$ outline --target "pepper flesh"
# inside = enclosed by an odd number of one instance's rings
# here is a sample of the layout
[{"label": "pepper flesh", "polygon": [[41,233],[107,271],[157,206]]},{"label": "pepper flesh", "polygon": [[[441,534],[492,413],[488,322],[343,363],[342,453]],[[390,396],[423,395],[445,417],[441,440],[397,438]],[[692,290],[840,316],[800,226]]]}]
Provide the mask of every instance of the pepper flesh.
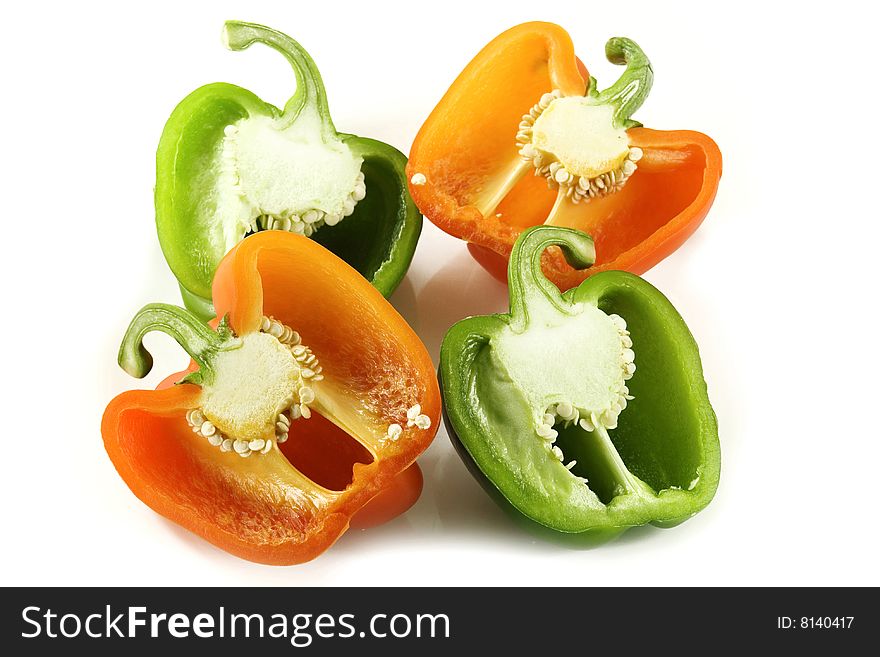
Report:
[{"label": "pepper flesh", "polygon": [[[468,248],[481,265],[502,281],[506,280],[506,264],[517,236],[528,227],[547,223],[579,229],[594,236],[598,261],[587,270],[572,269],[557,251],[545,252],[542,265],[548,278],[565,290],[597,272],[618,269],[641,274],[681,246],[704,219],[714,199],[721,173],[721,153],[709,137],[693,131],[658,131],[640,127],[628,117],[638,106],[627,105],[627,99],[614,101],[626,111],[618,118],[629,139],[629,148],[642,151],[637,169],[617,192],[581,203],[560,202],[557,190],[549,189],[544,176],[527,175],[534,168],[522,158],[515,138],[520,123],[544,94],[557,90],[563,98],[588,98],[621,92],[618,83],[599,94],[594,81],[579,66],[569,34],[555,24],[535,22],[515,26],[492,41],[465,68],[421,127],[411,150],[406,175],[424,174],[426,183],[409,187],[419,209],[441,229],[468,242]],[[626,39],[609,40],[609,52],[615,62],[629,64],[623,80],[629,84],[640,75],[644,94],[650,86],[650,65],[640,60],[639,48]]]},{"label": "pepper flesh", "polygon": [[[287,564],[305,562],[323,552],[345,531],[356,512],[389,487],[429,444],[436,430],[440,400],[431,360],[420,340],[374,287],[329,251],[305,237],[272,230],[252,236],[233,249],[222,262],[214,279],[213,298],[238,340],[258,332],[263,315],[270,315],[295,328],[320,358],[325,379],[310,385],[317,391],[311,419],[294,421],[289,442],[248,458],[222,451],[195,435],[186,422],[186,412],[201,405],[202,387],[186,381],[166,390],[124,392],[109,404],[101,424],[104,443],[112,462],[133,492],[151,508],[232,554],[260,563]],[[406,424],[407,411],[416,402],[430,421],[431,428],[406,427],[397,441],[385,439],[389,423]],[[133,370],[139,374],[150,369],[148,358]],[[130,348],[121,362],[139,362]],[[327,464],[335,450],[342,465]]]},{"label": "pepper flesh", "polygon": [[[697,346],[680,316],[662,294],[637,276],[621,271],[599,273],[563,295],[539,270],[543,250],[557,245],[573,267],[587,267],[596,256],[590,237],[572,229],[541,226],[526,230],[514,248],[509,267],[510,313],[464,319],[449,330],[441,346],[440,375],[447,429],[463,459],[495,499],[514,514],[555,534],[592,542],[609,539],[631,526],[649,523],[667,527],[689,518],[708,504],[717,487],[721,465],[715,416],[708,398]],[[632,347],[639,369],[630,368],[621,409],[613,416],[588,415],[586,423],[558,422],[551,431],[541,426],[549,407],[558,409],[572,400],[586,412],[612,403],[618,382],[608,387],[607,363],[618,356],[600,346],[614,343],[600,337],[603,316],[614,326],[627,326],[619,354]],[[512,353],[510,345],[528,347]],[[619,362],[632,362],[631,353]]]},{"label": "pepper flesh", "polygon": [[[230,21],[224,28],[228,47],[240,51],[259,41],[285,55],[297,77],[297,90],[281,111],[245,89],[226,83],[208,84],[191,93],[175,109],[165,127],[157,150],[156,217],[159,240],[168,264],[178,280],[185,305],[206,320],[215,315],[211,302],[211,283],[216,267],[227,251],[251,233],[274,228],[311,232],[315,226],[314,238],[348,262],[388,297],[398,286],[410,264],[421,229],[421,216],[406,191],[405,156],[387,143],[337,132],[330,116],[323,84],[313,61],[297,42],[278,32],[259,25]],[[359,185],[353,176],[359,165],[367,194],[342,209],[342,195]],[[326,224],[304,222],[310,208],[333,214]],[[240,162],[230,144],[241,145]]]}]

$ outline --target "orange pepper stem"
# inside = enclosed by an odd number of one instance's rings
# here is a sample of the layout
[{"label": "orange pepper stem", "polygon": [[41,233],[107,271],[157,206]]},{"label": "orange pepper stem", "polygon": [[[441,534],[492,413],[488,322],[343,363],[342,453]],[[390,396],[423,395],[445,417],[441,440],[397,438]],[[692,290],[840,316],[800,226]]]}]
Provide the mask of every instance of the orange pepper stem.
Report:
[{"label": "orange pepper stem", "polygon": [[634,41],[624,37],[612,37],[606,44],[606,56],[609,62],[618,65],[626,65],[626,69],[614,84],[601,92],[597,88],[596,78],[591,77],[588,95],[595,100],[597,104],[612,105],[615,109],[613,121],[615,127],[628,129],[634,127],[640,127],[642,123],[629,119],[647,98],[653,83],[653,72],[650,62],[644,52]]},{"label": "orange pepper stem", "polygon": [[217,352],[235,348],[240,345],[240,341],[234,337],[225,318],[220,324],[216,332],[202,322],[188,311],[168,304],[154,303],[143,307],[134,317],[126,332],[119,350],[118,361],[121,367],[129,374],[137,378],[144,378],[152,368],[153,358],[143,344],[144,335],[154,331],[160,331],[172,336],[200,367],[200,370],[187,377],[188,382],[199,383],[212,376],[211,361]]}]

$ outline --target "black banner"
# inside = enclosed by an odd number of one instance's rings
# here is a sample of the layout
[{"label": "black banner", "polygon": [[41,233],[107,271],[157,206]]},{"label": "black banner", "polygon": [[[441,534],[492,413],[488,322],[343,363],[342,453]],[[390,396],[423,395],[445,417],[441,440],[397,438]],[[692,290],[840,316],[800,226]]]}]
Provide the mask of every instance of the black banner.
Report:
[{"label": "black banner", "polygon": [[423,588],[151,589],[22,589],[4,589],[0,618],[4,654],[61,654],[64,649],[83,649],[94,655],[113,654],[137,645],[161,650],[164,655],[191,654],[193,649],[210,649],[214,655],[243,654],[241,650],[258,649],[260,655],[298,654],[332,655],[344,650],[380,650],[386,654],[446,655],[450,649],[474,650],[481,645],[516,654],[565,648],[587,651],[599,646],[617,648],[628,654],[640,649],[656,653],[689,653],[723,645],[724,649],[777,648],[845,649],[869,645],[877,635],[878,611],[873,589],[598,589],[522,588],[494,589]]}]

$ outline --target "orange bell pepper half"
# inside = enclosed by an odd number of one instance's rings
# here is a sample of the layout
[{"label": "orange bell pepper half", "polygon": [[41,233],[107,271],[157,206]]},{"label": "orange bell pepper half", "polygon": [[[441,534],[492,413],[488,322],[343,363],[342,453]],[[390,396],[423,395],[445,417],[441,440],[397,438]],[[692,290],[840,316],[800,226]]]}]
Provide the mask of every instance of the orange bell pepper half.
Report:
[{"label": "orange bell pepper half", "polygon": [[346,263],[310,239],[289,233],[270,231],[250,236],[226,255],[215,275],[212,292],[219,317],[226,318],[214,329],[179,307],[149,304],[133,319],[120,350],[120,365],[139,378],[151,370],[152,360],[142,343],[145,334],[156,329],[173,335],[195,362],[175,386],[121,393],[108,405],[102,421],[104,445],[115,467],[135,495],[157,512],[234,555],[256,562],[283,565],[309,561],[331,546],[356,518],[355,525],[365,527],[404,511],[417,499],[422,483],[421,472],[411,464],[430,443],[437,429],[441,402],[433,364],[422,342],[382,295]]},{"label": "orange bell pepper half", "polygon": [[506,263],[518,235],[529,226],[544,224],[566,226],[589,233],[595,240],[597,259],[593,267],[578,271],[569,266],[557,248],[544,251],[542,263],[545,274],[563,289],[573,288],[588,276],[607,269],[623,269],[639,275],[673,252],[698,228],[714,200],[722,169],[721,153],[710,137],[694,131],[661,131],[648,129],[630,118],[647,95],[654,79],[650,63],[636,43],[624,38],[612,38],[605,47],[609,61],[627,66],[619,81],[602,92],[575,55],[570,37],[559,25],[533,21],[512,28],[491,41],[464,69],[422,126],[414,142],[407,167],[411,195],[424,215],[446,232],[467,241],[474,258],[501,280],[506,280]]}]

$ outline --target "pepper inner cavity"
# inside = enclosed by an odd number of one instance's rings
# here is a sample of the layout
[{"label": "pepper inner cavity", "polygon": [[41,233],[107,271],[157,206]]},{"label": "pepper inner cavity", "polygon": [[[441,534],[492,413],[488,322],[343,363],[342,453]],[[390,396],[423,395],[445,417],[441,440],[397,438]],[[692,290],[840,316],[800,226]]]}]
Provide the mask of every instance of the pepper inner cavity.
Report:
[{"label": "pepper inner cavity", "polygon": [[323,225],[333,226],[352,214],[357,204],[366,194],[365,178],[361,169],[364,159],[355,155],[341,139],[323,136],[310,122],[296,123],[280,130],[273,119],[262,117],[250,117],[225,127],[220,156],[222,172],[219,181],[217,204],[223,216],[231,216],[237,231],[282,230],[310,236]]},{"label": "pepper inner cavity", "polygon": [[602,428],[587,433],[580,425],[563,423],[557,425],[558,436],[554,445],[562,452],[566,463],[574,463],[570,470],[571,474],[587,485],[603,504],[609,505],[616,497],[629,494],[637,494],[644,488],[628,471],[617,453],[607,429]]},{"label": "pepper inner cavity", "polygon": [[193,432],[206,438],[209,443],[224,452],[233,451],[240,456],[248,457],[255,453],[269,453],[274,442],[282,443],[287,440],[292,422],[301,418],[310,419],[312,412],[310,406],[317,399],[313,384],[324,379],[323,370],[316,356],[302,343],[299,333],[270,317],[263,317],[259,332],[243,336],[241,348],[219,354],[213,363],[214,377],[210,385],[204,385],[199,408],[190,410],[185,417]]}]

